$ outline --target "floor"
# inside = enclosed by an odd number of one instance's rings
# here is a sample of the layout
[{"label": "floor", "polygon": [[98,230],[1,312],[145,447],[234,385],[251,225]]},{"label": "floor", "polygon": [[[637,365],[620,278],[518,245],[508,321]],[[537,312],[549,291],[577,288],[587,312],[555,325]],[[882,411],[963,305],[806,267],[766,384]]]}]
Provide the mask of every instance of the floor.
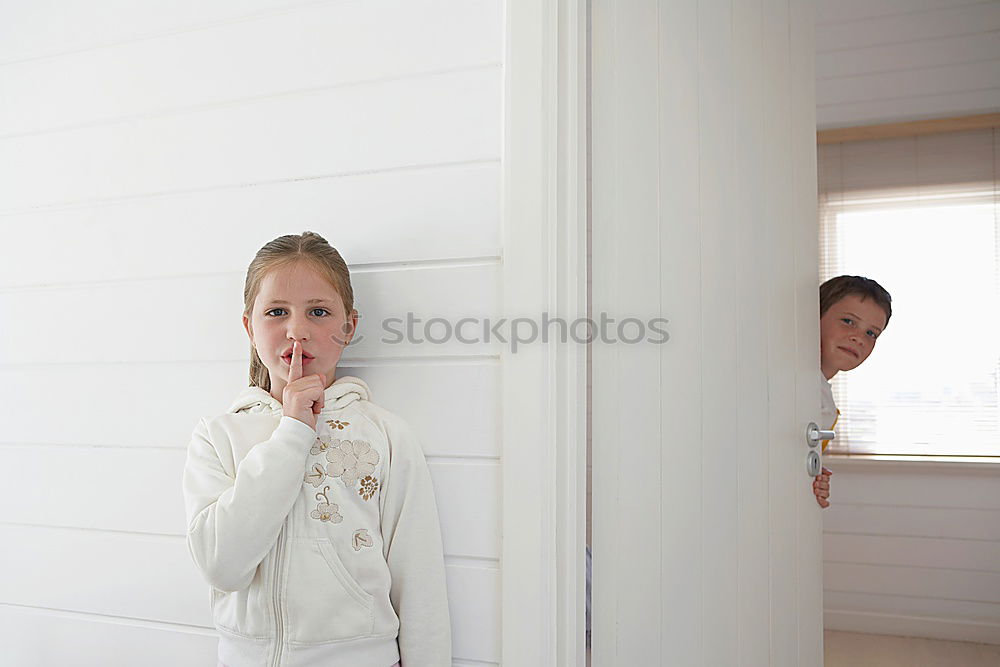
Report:
[{"label": "floor", "polygon": [[1000,663],[1000,645],[983,644],[844,632],[827,630],[824,634],[824,667],[997,667]]}]

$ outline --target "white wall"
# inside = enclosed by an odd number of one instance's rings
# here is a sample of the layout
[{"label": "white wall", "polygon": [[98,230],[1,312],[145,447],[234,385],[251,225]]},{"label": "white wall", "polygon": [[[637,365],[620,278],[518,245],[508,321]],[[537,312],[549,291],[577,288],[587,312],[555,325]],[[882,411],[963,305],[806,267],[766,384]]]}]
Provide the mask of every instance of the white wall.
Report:
[{"label": "white wall", "polygon": [[939,464],[923,462],[841,461],[829,459],[826,464],[835,471],[832,481],[831,507],[824,512],[824,588],[825,622],[827,629],[972,641],[1000,644],[1000,476],[986,464]]},{"label": "white wall", "polygon": [[411,310],[426,317],[495,314],[499,298],[503,21],[501,0],[227,1],[200,3],[49,0],[6,4],[0,14],[0,218],[5,242],[0,247],[0,380],[3,384],[0,505],[0,642],[8,665],[214,665],[215,640],[209,615],[208,591],[187,553],[180,481],[188,438],[198,416],[220,413],[245,383],[247,344],[240,323],[243,273],[256,248],[277,235],[314,229],[338,247],[351,265],[365,340],[345,357],[340,372],[367,378],[378,402],[407,418],[422,438],[435,484],[443,527],[457,664],[494,664],[500,661],[499,353],[488,346],[379,345],[377,325],[383,317]]},{"label": "white wall", "polygon": [[994,112],[1000,110],[1000,2],[976,0],[819,0],[817,7],[816,44],[816,75],[817,125],[822,129]]}]

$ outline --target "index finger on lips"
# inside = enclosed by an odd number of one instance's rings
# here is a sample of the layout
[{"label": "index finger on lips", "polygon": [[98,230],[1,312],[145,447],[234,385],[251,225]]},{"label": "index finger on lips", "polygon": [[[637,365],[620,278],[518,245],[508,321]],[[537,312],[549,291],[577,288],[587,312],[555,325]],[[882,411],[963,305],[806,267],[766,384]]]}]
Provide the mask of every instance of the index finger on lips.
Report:
[{"label": "index finger on lips", "polygon": [[302,377],[302,356],[301,347],[297,341],[293,342],[293,347],[290,365],[289,378],[289,383],[296,381]]}]

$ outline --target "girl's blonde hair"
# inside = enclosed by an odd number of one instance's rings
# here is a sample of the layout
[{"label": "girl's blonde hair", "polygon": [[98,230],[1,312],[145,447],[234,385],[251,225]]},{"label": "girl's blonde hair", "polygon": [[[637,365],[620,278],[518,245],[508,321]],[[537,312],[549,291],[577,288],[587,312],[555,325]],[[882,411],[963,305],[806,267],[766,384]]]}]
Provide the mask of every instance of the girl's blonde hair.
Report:
[{"label": "girl's blonde hair", "polygon": [[[308,262],[329,281],[342,299],[348,320],[353,312],[354,300],[348,267],[338,251],[317,233],[307,231],[299,235],[287,235],[279,237],[266,244],[258,251],[248,267],[244,290],[244,316],[249,318],[263,280],[270,271],[298,262]],[[249,375],[250,385],[259,387],[270,392],[270,380],[268,371],[251,343]]]}]

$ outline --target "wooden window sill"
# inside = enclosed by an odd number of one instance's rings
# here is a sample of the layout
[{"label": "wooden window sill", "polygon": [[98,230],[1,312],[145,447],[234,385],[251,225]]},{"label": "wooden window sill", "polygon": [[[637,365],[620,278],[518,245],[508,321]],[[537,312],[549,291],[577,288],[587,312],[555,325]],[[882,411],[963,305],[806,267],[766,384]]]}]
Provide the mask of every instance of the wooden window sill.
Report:
[{"label": "wooden window sill", "polygon": [[877,470],[888,471],[924,472],[973,473],[1000,474],[1000,457],[976,456],[928,456],[827,454],[823,456],[823,462],[846,469],[854,469],[867,472]]}]

